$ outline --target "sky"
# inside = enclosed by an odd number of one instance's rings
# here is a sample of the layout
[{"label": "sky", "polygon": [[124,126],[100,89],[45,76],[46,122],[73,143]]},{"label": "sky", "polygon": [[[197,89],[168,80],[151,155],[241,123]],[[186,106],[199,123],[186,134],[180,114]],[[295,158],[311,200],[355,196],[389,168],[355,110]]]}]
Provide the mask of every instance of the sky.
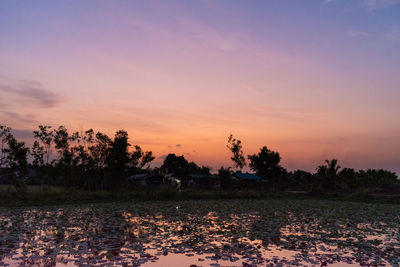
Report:
[{"label": "sky", "polygon": [[299,169],[313,171],[327,159],[337,158],[341,167],[353,167],[357,169],[382,168],[400,172],[400,0],[388,0],[232,1],[106,1],[100,0],[72,1],[16,1],[0,0],[0,123],[13,128],[17,136],[29,142],[30,132],[40,124],[56,126],[64,125],[72,131],[90,129],[104,132],[112,136],[119,129],[127,130],[132,144],[138,144],[145,150],[153,150],[158,165],[168,153],[175,153],[199,164],[209,166],[215,171],[221,166],[231,166],[230,153],[226,146],[229,133],[242,141],[245,155],[257,153],[263,145],[280,153],[282,166],[290,170]]}]

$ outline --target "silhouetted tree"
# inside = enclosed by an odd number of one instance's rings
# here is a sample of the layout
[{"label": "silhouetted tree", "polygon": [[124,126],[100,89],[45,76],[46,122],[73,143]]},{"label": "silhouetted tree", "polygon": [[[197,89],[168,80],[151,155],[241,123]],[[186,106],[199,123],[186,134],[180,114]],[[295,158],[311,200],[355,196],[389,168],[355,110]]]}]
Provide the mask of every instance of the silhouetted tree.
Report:
[{"label": "silhouetted tree", "polygon": [[153,155],[152,151],[146,151],[145,153],[144,151],[144,155],[143,153],[142,159],[139,166],[141,167],[139,168],[144,168],[147,164],[149,168],[149,164],[156,158]]},{"label": "silhouetted tree", "polygon": [[6,154],[5,161],[6,165],[10,167],[12,169],[20,172],[21,173],[25,173],[28,165],[27,156],[29,152],[29,148],[25,147],[25,143],[23,142],[18,142],[15,138],[10,132],[6,137],[5,141],[6,139],[7,148],[2,149]]},{"label": "silhouetted tree", "polygon": [[189,164],[187,160],[182,156],[177,156],[174,154],[168,154],[166,158],[165,158],[162,167],[161,165],[161,169],[166,170],[170,173],[172,173],[178,176],[178,177],[183,175],[187,172]]},{"label": "silhouetted tree", "polygon": [[54,131],[54,143],[59,155],[59,158],[57,163],[59,168],[60,167],[64,167],[71,166],[72,160],[72,154],[70,150],[70,146],[69,142],[72,138],[69,135],[67,130],[65,126],[60,126],[55,130]]},{"label": "silhouetted tree", "polygon": [[82,133],[77,132],[73,133],[70,138],[71,146],[70,150],[72,155],[72,165],[79,168],[80,172],[85,172],[91,169],[93,169],[95,164],[93,156],[89,147],[93,146],[94,140],[94,133],[93,129],[90,129]]},{"label": "silhouetted tree", "polygon": [[338,176],[338,172],[341,167],[337,164],[339,162],[335,159],[331,159],[333,160],[325,160],[326,164],[327,165],[322,165],[318,166],[317,171],[317,177],[318,181],[317,186],[314,191],[330,192],[334,192],[338,191],[342,188],[341,186],[341,182]]},{"label": "silhouetted tree", "polygon": [[168,154],[164,161],[162,167],[161,165],[161,169],[173,174],[182,181],[182,186],[186,186],[188,182],[188,177],[190,173],[189,162],[183,157],[185,156],[177,156],[174,154]]},{"label": "silhouetted tree", "polygon": [[10,128],[6,126],[0,125],[0,140],[1,144],[0,151],[0,168],[4,167],[5,151],[4,151],[8,136],[11,134],[11,128]]},{"label": "silhouetted tree", "polygon": [[291,186],[292,188],[298,190],[305,190],[307,191],[311,189],[311,186],[314,181],[313,176],[311,173],[301,170],[296,170],[290,175],[291,177],[291,182],[290,180]]},{"label": "silhouetted tree", "polygon": [[130,156],[128,150],[130,145],[128,142],[128,134],[125,130],[120,130],[115,133],[114,139],[111,144],[110,151],[106,160],[106,164],[109,168],[111,175],[110,185],[114,188],[123,180],[125,172],[128,166],[130,160]]},{"label": "silhouetted tree", "polygon": [[275,152],[270,150],[265,146],[260,149],[260,152],[257,154],[249,155],[248,158],[250,162],[249,167],[254,171],[260,176],[265,179],[269,175],[273,174],[273,172],[279,165],[281,158],[278,152]]},{"label": "silhouetted tree", "polygon": [[344,168],[338,172],[338,177],[342,184],[342,189],[345,190],[349,191],[353,191],[360,187],[361,186],[360,181],[358,178],[357,172],[352,168]]},{"label": "silhouetted tree", "polygon": [[357,174],[359,181],[363,187],[368,188],[389,188],[397,184],[399,184],[399,181],[396,174],[392,172],[385,170],[380,169],[380,170],[369,169],[365,171],[363,170],[359,171]]},{"label": "silhouetted tree", "polygon": [[28,165],[27,156],[29,152],[29,148],[26,147],[24,142],[20,142],[16,140],[16,138],[12,135],[11,130],[6,132],[5,141],[6,147],[3,147],[3,151],[5,154],[5,165],[15,172],[12,175],[13,180],[15,188],[19,197],[25,198],[27,188],[26,184],[24,180],[24,175],[26,174]]},{"label": "silhouetted tree", "polygon": [[36,165],[41,164],[38,166],[41,166],[45,164],[48,166],[51,153],[51,147],[53,140],[53,135],[54,133],[51,126],[41,125],[39,125],[39,130],[35,130],[33,133],[35,138],[39,139],[39,141],[35,141],[33,147],[34,165]]},{"label": "silhouetted tree", "polygon": [[231,159],[234,163],[234,167],[239,169],[241,171],[246,165],[245,158],[243,155],[242,147],[241,142],[239,139],[234,138],[232,134],[230,134],[230,136],[228,138],[228,143],[227,148],[231,151],[233,155],[231,158]]},{"label": "silhouetted tree", "polygon": [[287,178],[287,173],[285,169],[279,165],[280,160],[281,158],[278,152],[271,151],[265,146],[260,149],[260,152],[257,154],[249,155],[248,158],[250,162],[249,165],[251,170],[255,171],[263,180],[267,181],[274,191],[275,191],[277,187],[283,185],[283,179]]},{"label": "silhouetted tree", "polygon": [[218,170],[218,176],[220,180],[220,183],[221,189],[225,190],[233,188],[232,187],[232,180],[231,175],[232,177],[232,172],[230,167],[226,168],[222,167]]},{"label": "silhouetted tree", "polygon": [[44,164],[44,156],[45,154],[44,147],[40,145],[38,141],[36,140],[35,140],[32,147],[31,152],[31,154],[33,158],[33,163],[32,161],[33,166],[38,167],[42,167]]},{"label": "silhouetted tree", "polygon": [[109,156],[109,154],[111,150],[112,142],[111,138],[107,136],[107,135],[97,131],[94,142],[87,148],[90,152],[96,169],[101,170],[105,168],[106,166],[106,161]]},{"label": "silhouetted tree", "polygon": [[198,172],[203,175],[210,176],[211,174],[211,168],[206,166],[201,166],[203,167],[199,167]]},{"label": "silhouetted tree", "polygon": [[333,160],[326,160],[324,161],[328,164],[326,165],[320,165],[317,169],[317,174],[320,175],[331,176],[333,177],[337,175],[338,171],[341,168],[338,164],[337,166],[338,161],[335,159],[331,159]]},{"label": "silhouetted tree", "polygon": [[[65,126],[60,126],[54,129],[50,126],[40,125],[38,130],[34,131],[34,141],[31,151],[26,147],[24,142],[20,142],[13,136],[10,128],[0,125],[0,139],[1,143],[0,158],[0,168],[6,167],[6,172],[13,176],[16,188],[20,192],[24,192],[25,185],[24,181],[28,165],[28,152],[32,154],[31,162],[40,175],[36,177],[42,182],[49,184],[60,184],[88,189],[115,189],[124,188],[129,183],[124,180],[133,173],[151,172],[150,164],[154,157],[151,151],[143,151],[139,145],[130,145],[127,131],[120,130],[116,132],[113,139],[100,132],[95,133],[93,129],[69,134]],[[324,164],[318,167],[315,175],[298,169],[289,175],[280,164],[281,156],[265,146],[260,149],[259,153],[248,156],[250,169],[256,172],[262,178],[262,183],[256,185],[265,184],[274,190],[283,190],[287,188],[323,193],[341,193],[366,192],[394,192],[400,188],[400,184],[396,174],[386,170],[378,170],[372,169],[356,171],[350,168],[341,169],[336,159],[326,160]],[[209,167],[204,166],[200,167],[196,163],[187,161],[184,157],[169,153],[160,169],[152,172],[165,176],[168,171],[182,180],[182,186],[186,186],[191,175],[196,179],[203,188],[210,188],[214,184]],[[233,154],[232,159],[235,168],[242,170],[246,163],[243,154],[241,141],[230,135],[227,146]],[[217,171],[223,191],[232,187],[231,169],[222,167]],[[52,161],[51,153],[52,149],[57,151],[58,156]]]},{"label": "silhouetted tree", "polygon": [[130,164],[129,162],[130,168],[133,168],[134,170],[143,168],[154,160],[155,158],[152,154],[152,152],[150,151],[143,152],[140,146],[136,145],[134,146],[135,150],[130,153]]}]

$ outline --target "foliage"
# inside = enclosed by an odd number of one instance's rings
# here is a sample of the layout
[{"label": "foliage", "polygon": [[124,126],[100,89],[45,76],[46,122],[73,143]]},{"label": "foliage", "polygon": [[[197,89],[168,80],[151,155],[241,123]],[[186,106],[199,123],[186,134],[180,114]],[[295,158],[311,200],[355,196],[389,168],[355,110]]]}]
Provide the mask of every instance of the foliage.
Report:
[{"label": "foliage", "polygon": [[289,185],[290,189],[307,191],[311,190],[314,177],[311,173],[301,170],[295,170],[294,172],[289,174]]},{"label": "foliage", "polygon": [[279,167],[279,163],[281,158],[278,152],[275,152],[270,150],[265,146],[260,149],[260,152],[257,154],[249,155],[248,158],[250,162],[249,165],[251,170],[255,171],[262,179],[267,179],[273,177],[277,171]]},{"label": "foliage", "polygon": [[232,180],[231,175],[232,177],[232,172],[230,167],[226,168],[222,167],[218,170],[218,176],[220,180],[220,183],[221,189],[225,190],[233,188],[232,187]]},{"label": "foliage", "polygon": [[51,146],[53,141],[54,133],[51,126],[44,125],[40,125],[38,126],[39,130],[34,130],[34,137],[39,140],[35,140],[32,151],[32,154],[34,158],[34,165],[40,167],[44,165],[44,164],[48,165],[49,163],[51,152]]},{"label": "foliage", "polygon": [[280,187],[284,187],[286,181],[284,181],[287,177],[287,171],[282,167],[279,164],[281,158],[278,152],[271,151],[265,146],[261,148],[259,154],[248,155],[250,169],[254,171],[271,187],[273,191]]},{"label": "foliage", "polygon": [[[232,169],[221,167],[218,171],[218,176],[211,174],[211,169],[206,166],[200,166],[174,154],[168,154],[160,168],[150,168],[150,164],[154,159],[152,151],[143,151],[139,145],[131,144],[127,131],[121,130],[116,132],[113,139],[106,134],[89,129],[85,131],[70,133],[65,126],[54,127],[45,125],[39,125],[38,130],[33,131],[34,139],[31,149],[14,137],[11,128],[0,125],[0,139],[1,143],[0,158],[0,182],[15,185],[23,196],[26,183],[31,184],[60,185],[69,188],[79,188],[87,190],[126,190],[134,188],[131,178],[127,179],[133,175],[146,173],[151,176],[150,180],[155,182],[148,183],[148,188],[158,186],[162,183],[167,184],[166,174],[171,174],[182,181],[182,188],[186,190],[191,186],[211,190],[218,188],[217,181],[224,192],[240,189],[249,190],[256,190],[260,192],[271,191],[302,191],[319,195],[346,194],[350,196],[362,191],[363,195],[381,193],[400,193],[400,183],[395,173],[381,169],[355,170],[351,168],[341,168],[336,159],[326,160],[324,164],[319,166],[314,174],[300,170],[288,173],[280,164],[280,154],[263,146],[257,154],[248,155],[250,169],[260,176],[262,180],[249,183],[242,181],[231,181]],[[246,164],[243,154],[241,141],[230,135],[227,146],[233,154],[232,159],[236,168],[241,170]],[[196,179],[189,183],[190,178]]]},{"label": "foliage", "polygon": [[231,159],[234,163],[234,167],[239,169],[241,171],[246,165],[245,158],[243,155],[241,140],[234,138],[232,134],[230,134],[230,135],[228,138],[228,143],[227,148],[231,151],[233,155],[231,158]]},{"label": "foliage", "polygon": [[10,133],[6,136],[5,141],[7,148],[2,149],[3,153],[5,153],[5,165],[14,170],[22,173],[26,171],[28,166],[27,156],[29,152],[29,148],[25,147],[25,143],[23,142],[18,142],[16,138]]},{"label": "foliage", "polygon": [[4,167],[5,155],[6,157],[5,151],[4,151],[8,138],[8,137],[11,133],[11,128],[10,128],[6,126],[0,125],[0,140],[1,144],[0,151],[0,168]]}]

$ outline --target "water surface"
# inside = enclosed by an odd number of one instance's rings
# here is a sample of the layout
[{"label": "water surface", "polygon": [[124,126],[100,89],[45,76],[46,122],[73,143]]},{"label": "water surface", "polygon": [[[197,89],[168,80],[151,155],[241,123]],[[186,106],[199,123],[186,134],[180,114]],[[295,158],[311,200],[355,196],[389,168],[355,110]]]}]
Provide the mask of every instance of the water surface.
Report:
[{"label": "water surface", "polygon": [[84,265],[107,266],[111,264],[121,266],[276,266],[288,265],[321,266],[368,265],[372,266],[395,265],[400,261],[400,206],[358,203],[306,200],[198,200],[192,201],[144,202],[132,203],[106,204],[0,209],[0,265],[80,266]]}]

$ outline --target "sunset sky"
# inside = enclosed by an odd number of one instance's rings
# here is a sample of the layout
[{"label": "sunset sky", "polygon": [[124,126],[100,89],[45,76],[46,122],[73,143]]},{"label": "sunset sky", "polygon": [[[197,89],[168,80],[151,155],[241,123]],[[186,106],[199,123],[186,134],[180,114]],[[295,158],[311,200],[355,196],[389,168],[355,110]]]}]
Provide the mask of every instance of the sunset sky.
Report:
[{"label": "sunset sky", "polygon": [[232,165],[226,143],[230,133],[242,140],[245,154],[252,154],[265,145],[281,154],[283,166],[291,170],[299,168],[312,171],[326,159],[338,158],[340,166],[360,168],[383,168],[400,172],[400,0],[217,1],[7,1],[1,0],[0,5],[0,123],[12,127],[17,135],[29,141],[27,133],[41,124],[64,125],[72,131],[92,128],[112,135],[118,129],[128,130],[131,142],[153,152],[157,157],[156,162],[161,162],[166,154],[175,153],[214,169]]}]

